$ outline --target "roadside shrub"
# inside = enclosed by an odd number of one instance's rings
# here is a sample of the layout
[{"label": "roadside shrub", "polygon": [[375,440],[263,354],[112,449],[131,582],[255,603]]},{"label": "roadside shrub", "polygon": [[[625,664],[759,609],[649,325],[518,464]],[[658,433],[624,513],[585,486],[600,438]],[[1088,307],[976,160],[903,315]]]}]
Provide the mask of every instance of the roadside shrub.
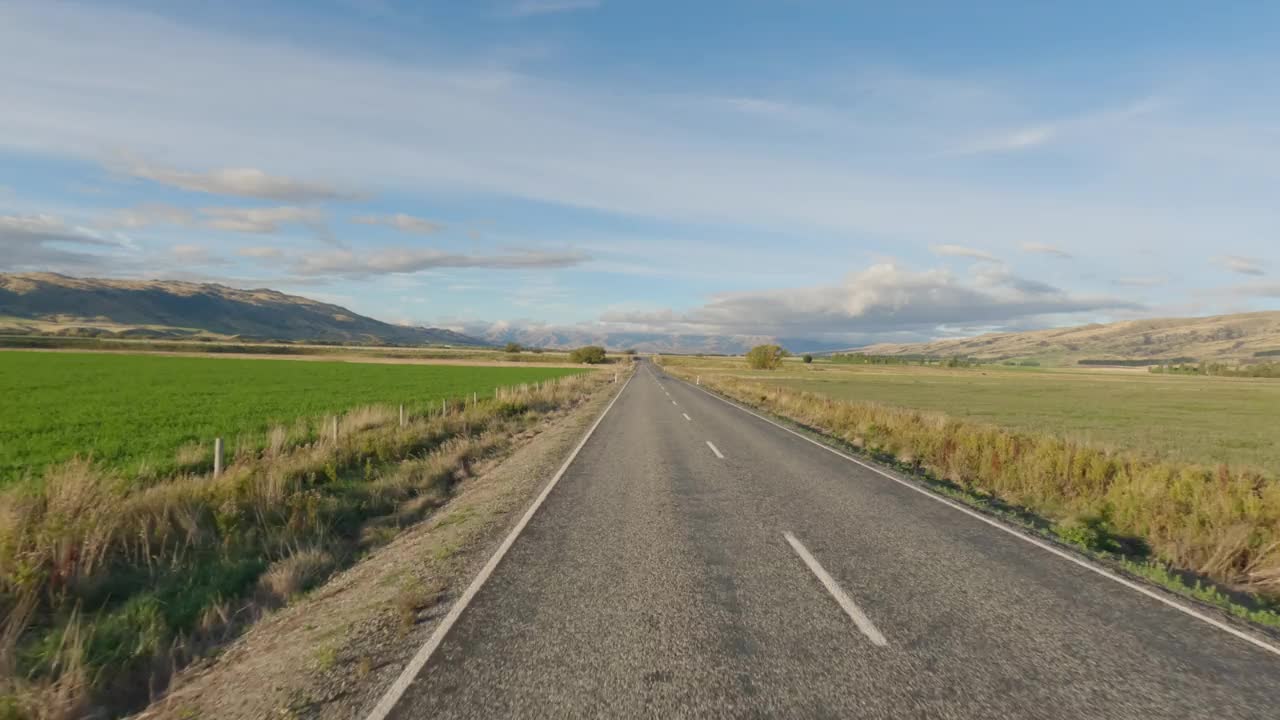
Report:
[{"label": "roadside shrub", "polygon": [[814,359],[813,355],[809,353],[805,353],[802,357],[802,361],[806,364],[811,364]]},{"label": "roadside shrub", "polygon": [[750,349],[746,356],[747,363],[750,368],[772,370],[777,368],[781,365],[784,354],[783,348],[775,344],[765,344],[756,346]]},{"label": "roadside shrub", "polygon": [[507,342],[504,348],[504,352],[512,354],[517,354],[523,351],[523,347],[519,343],[513,342]]},{"label": "roadside shrub", "polygon": [[606,362],[606,352],[604,348],[600,346],[590,345],[580,347],[573,350],[570,354],[570,361],[574,363],[591,364],[600,364]]}]

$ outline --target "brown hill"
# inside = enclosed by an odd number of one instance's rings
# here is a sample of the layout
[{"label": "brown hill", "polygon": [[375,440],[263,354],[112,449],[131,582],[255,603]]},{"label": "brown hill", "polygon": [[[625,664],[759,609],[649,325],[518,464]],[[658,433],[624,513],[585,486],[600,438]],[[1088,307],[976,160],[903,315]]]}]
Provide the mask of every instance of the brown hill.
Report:
[{"label": "brown hill", "polygon": [[1196,318],[1141,320],[1067,328],[1014,333],[1001,333],[912,344],[880,344],[858,349],[869,354],[896,355],[963,356],[995,361],[1019,359],[1035,360],[1047,365],[1072,365],[1084,360],[1122,360],[1157,364],[1161,361],[1189,359],[1241,363],[1280,361],[1280,310]]},{"label": "brown hill", "polygon": [[54,273],[0,274],[0,332],[42,334],[177,338],[192,337],[233,337],[246,340],[272,340],[411,345],[430,344],[483,345],[482,341],[444,329],[394,325],[360,315],[342,307],[268,289],[241,290],[217,284],[174,281],[144,281],[76,278]]}]

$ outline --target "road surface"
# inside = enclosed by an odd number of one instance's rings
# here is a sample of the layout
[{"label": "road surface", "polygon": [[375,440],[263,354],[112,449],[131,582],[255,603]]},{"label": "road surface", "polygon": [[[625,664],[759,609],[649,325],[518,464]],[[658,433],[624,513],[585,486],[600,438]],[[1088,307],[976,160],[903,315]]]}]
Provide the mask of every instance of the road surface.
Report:
[{"label": "road surface", "polygon": [[587,717],[1086,718],[1280,718],[1280,656],[901,485],[643,363],[507,553],[390,708],[391,718]]}]

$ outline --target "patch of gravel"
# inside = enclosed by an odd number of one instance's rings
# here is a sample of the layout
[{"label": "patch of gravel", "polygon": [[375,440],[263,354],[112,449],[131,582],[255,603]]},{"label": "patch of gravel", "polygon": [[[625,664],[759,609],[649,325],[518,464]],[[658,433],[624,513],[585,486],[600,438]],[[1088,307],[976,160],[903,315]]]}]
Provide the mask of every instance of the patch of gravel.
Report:
[{"label": "patch of gravel", "polygon": [[608,386],[577,408],[547,419],[518,437],[515,449],[504,458],[478,468],[475,476],[460,483],[453,498],[428,519],[400,533],[396,539],[285,608],[262,619],[217,656],[182,671],[168,694],[135,718],[159,719],[360,718],[373,707],[452,605],[615,393],[622,383]]}]

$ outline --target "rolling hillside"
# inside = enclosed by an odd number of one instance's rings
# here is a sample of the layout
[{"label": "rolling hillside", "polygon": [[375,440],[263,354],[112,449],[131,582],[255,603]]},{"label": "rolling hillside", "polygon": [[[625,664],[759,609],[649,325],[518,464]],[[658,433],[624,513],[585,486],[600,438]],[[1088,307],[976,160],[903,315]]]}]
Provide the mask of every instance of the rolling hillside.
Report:
[{"label": "rolling hillside", "polygon": [[484,342],[450,330],[394,325],[363,316],[342,307],[268,289],[241,290],[221,285],[173,281],[142,281],[75,278],[53,273],[0,274],[0,333],[180,339],[185,338],[236,338],[246,340],[269,340],[412,345],[429,344],[480,345]]},{"label": "rolling hillside", "polygon": [[887,355],[920,354],[934,356],[960,355],[985,360],[1031,359],[1049,365],[1074,365],[1083,360],[1109,360],[1151,361],[1155,365],[1161,360],[1186,359],[1248,363],[1280,359],[1280,311],[1272,311],[1196,318],[1136,320],[1109,324],[1014,333],[1002,333],[913,344],[882,344],[859,348],[860,352]]}]

